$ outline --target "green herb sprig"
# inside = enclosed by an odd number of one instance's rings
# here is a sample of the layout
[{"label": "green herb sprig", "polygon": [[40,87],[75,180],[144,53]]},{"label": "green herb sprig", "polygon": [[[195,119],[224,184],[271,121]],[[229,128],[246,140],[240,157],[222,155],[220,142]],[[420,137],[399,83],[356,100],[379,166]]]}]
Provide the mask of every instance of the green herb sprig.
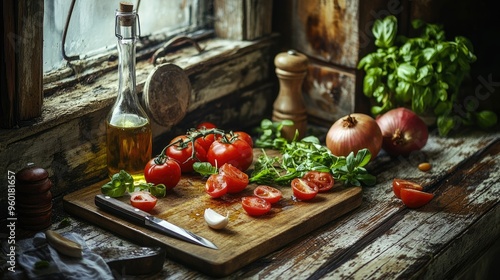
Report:
[{"label": "green herb sprig", "polygon": [[130,193],[137,191],[149,191],[153,196],[158,197],[164,197],[166,194],[166,186],[162,184],[155,185],[151,183],[141,182],[134,183],[134,179],[127,171],[121,170],[120,172],[113,174],[110,181],[105,184],[101,187],[101,192],[105,195],[112,197],[120,197],[124,195],[127,191]]},{"label": "green herb sprig", "polygon": [[[266,119],[261,122],[261,126],[257,131],[261,133],[259,137],[255,142],[255,146],[262,148],[262,153],[255,162],[254,169],[249,179],[251,183],[266,184],[289,185],[294,178],[302,177],[309,171],[314,171],[331,172],[335,180],[344,184],[357,186],[366,185],[374,185],[376,181],[375,176],[369,174],[364,167],[371,160],[371,153],[366,149],[359,150],[356,155],[352,152],[346,157],[333,155],[324,145],[321,145],[319,139],[314,136],[308,136],[300,140],[295,139],[289,142],[285,138],[281,137],[281,129],[286,125],[293,125],[292,121],[274,122]],[[266,153],[265,149],[274,149],[280,152],[280,156],[271,156]]]}]

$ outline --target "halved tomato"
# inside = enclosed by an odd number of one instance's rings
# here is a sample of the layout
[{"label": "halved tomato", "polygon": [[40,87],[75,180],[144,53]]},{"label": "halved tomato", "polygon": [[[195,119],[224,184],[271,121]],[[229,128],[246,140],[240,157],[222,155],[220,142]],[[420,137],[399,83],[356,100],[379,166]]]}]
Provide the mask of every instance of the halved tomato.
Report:
[{"label": "halved tomato", "polygon": [[301,178],[296,178],[292,180],[291,185],[293,193],[293,194],[297,199],[302,200],[308,200],[312,199],[317,195],[319,190],[318,186],[314,183]]},{"label": "halved tomato", "polygon": [[434,196],[434,194],[425,192],[419,190],[408,188],[402,188],[400,191],[401,199],[405,205],[409,208],[417,208],[421,207],[429,202]]},{"label": "halved tomato", "polygon": [[138,191],[133,193],[132,193],[130,197],[130,202],[132,206],[141,210],[148,212],[152,210],[155,206],[157,202],[157,198],[150,193],[146,191]]},{"label": "halved tomato", "polygon": [[248,196],[246,197],[242,197],[242,205],[243,209],[247,212],[248,215],[253,216],[259,216],[263,215],[267,213],[271,210],[271,204],[267,201],[265,199],[254,196]]},{"label": "halved tomato", "polygon": [[281,199],[282,195],[281,191],[277,189],[270,186],[264,185],[258,185],[254,190],[254,195],[258,197],[262,198],[268,201],[268,202],[272,204],[277,202]]},{"label": "halved tomato", "polygon": [[243,191],[247,187],[249,183],[249,179],[247,174],[230,164],[227,163],[222,165],[219,169],[219,174],[223,176],[223,180],[226,182],[227,188],[227,193],[237,193]]},{"label": "halved tomato", "polygon": [[318,191],[321,192],[325,192],[333,188],[334,183],[334,179],[331,173],[327,172],[312,171],[308,171],[302,178],[306,180],[315,183],[318,187]]},{"label": "halved tomato", "polygon": [[397,178],[396,177],[393,181],[392,185],[393,191],[396,197],[401,198],[400,193],[400,192],[402,188],[406,188],[413,189],[421,191],[423,190],[423,187],[420,185],[414,182]]},{"label": "halved tomato", "polygon": [[211,197],[216,198],[220,197],[226,194],[228,189],[227,184],[224,179],[220,174],[212,174],[207,180],[205,186],[206,191]]}]

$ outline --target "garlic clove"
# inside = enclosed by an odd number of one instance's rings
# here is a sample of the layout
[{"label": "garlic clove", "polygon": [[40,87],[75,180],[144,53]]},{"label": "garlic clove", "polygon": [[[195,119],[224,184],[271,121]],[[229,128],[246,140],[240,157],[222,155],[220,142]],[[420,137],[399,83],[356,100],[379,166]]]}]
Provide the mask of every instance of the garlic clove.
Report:
[{"label": "garlic clove", "polygon": [[228,217],[228,213],[224,216],[216,212],[210,208],[206,208],[208,209],[205,209],[204,216],[205,220],[208,225],[209,226],[214,229],[221,229],[227,226],[229,220]]}]

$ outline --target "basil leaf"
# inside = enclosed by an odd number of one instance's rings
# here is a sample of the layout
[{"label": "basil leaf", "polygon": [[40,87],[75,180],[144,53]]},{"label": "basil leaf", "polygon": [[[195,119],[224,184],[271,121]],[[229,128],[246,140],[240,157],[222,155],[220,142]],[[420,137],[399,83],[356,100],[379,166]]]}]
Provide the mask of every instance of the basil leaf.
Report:
[{"label": "basil leaf", "polygon": [[386,48],[391,47],[394,43],[396,37],[397,29],[397,20],[395,16],[391,15],[386,17],[382,20],[376,20],[372,29],[375,39],[375,45],[379,47]]},{"label": "basil leaf", "polygon": [[476,114],[476,118],[478,125],[482,128],[487,129],[495,125],[497,125],[496,124],[498,120],[497,116],[494,112],[486,110],[485,110]]},{"label": "basil leaf", "polygon": [[193,170],[203,176],[209,176],[213,174],[217,174],[218,172],[217,168],[211,165],[210,163],[206,162],[197,162],[193,163]]}]

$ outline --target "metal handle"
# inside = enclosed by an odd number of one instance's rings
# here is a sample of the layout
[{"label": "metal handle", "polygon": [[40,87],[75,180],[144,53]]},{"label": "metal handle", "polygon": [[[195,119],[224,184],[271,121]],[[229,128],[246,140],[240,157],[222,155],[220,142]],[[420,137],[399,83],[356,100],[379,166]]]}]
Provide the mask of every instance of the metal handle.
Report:
[{"label": "metal handle", "polygon": [[114,214],[118,216],[121,216],[126,219],[133,222],[141,224],[145,224],[145,218],[151,214],[136,208],[128,204],[116,199],[109,196],[106,196],[102,194],[98,194],[95,198],[95,202],[96,206]]}]

